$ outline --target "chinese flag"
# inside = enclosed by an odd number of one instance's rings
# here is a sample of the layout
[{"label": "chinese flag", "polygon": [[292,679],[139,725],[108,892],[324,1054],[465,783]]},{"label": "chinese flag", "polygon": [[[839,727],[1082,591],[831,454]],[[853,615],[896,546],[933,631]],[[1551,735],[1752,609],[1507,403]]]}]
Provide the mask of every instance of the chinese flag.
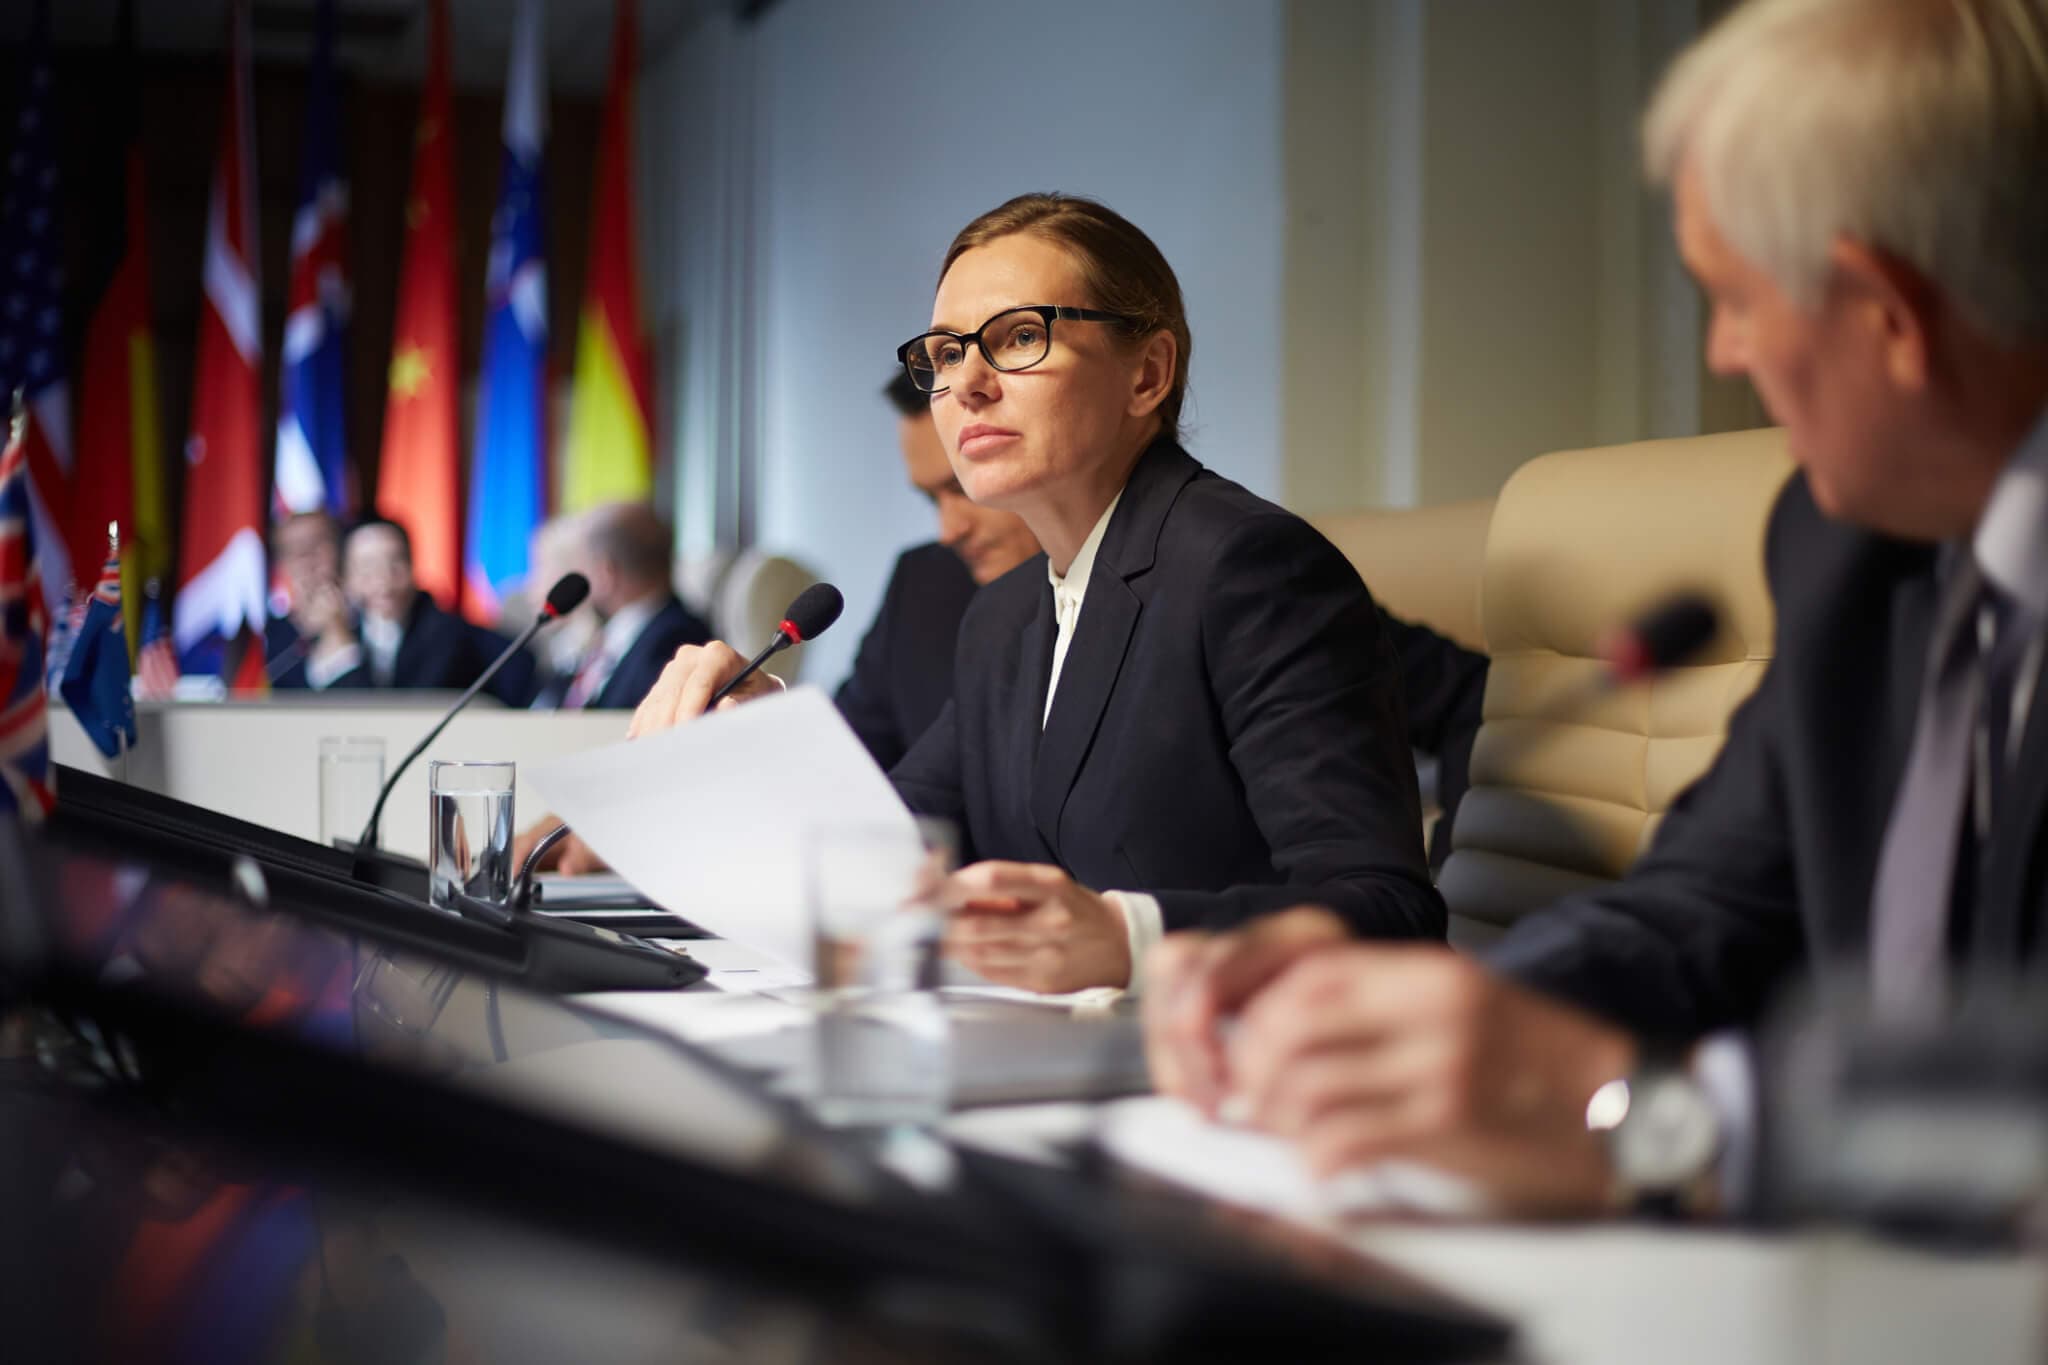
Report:
[{"label": "chinese flag", "polygon": [[446,0],[432,0],[429,60],[417,127],[407,214],[407,226],[375,501],[380,513],[406,525],[412,539],[416,583],[449,611],[460,608],[462,511],[458,424],[459,376],[455,282],[448,13]]}]

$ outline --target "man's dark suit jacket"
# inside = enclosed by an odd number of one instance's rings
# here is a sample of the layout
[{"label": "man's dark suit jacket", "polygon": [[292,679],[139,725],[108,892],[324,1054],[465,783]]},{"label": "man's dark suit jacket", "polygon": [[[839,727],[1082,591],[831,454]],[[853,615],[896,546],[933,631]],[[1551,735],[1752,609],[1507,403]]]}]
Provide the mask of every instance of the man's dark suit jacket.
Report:
[{"label": "man's dark suit jacket", "polygon": [[863,638],[851,672],[834,696],[838,709],[875,760],[884,770],[894,767],[937,718],[953,692],[954,651],[961,621],[977,586],[958,554],[934,541],[905,551],[896,562],[879,612]]},{"label": "man's dark suit jacket", "polygon": [[1429,860],[1432,868],[1440,868],[1450,850],[1457,808],[1468,786],[1471,751],[1481,719],[1489,660],[1422,625],[1408,622],[1382,610],[1379,617],[1396,653],[1411,749],[1436,757],[1438,818],[1429,838]]},{"label": "man's dark suit jacket", "polygon": [[630,709],[638,706],[678,650],[686,644],[704,644],[711,638],[709,627],[670,593],[613,671],[603,688],[587,702],[586,709]]},{"label": "man's dark suit jacket", "polygon": [[[1621,883],[1532,915],[1493,948],[1490,958],[1503,971],[1648,1035],[1679,1039],[1754,1023],[1771,995],[1810,963],[1865,968],[1870,954],[1870,901],[1886,825],[1909,752],[1937,602],[1936,551],[1829,522],[1820,515],[1802,474],[1789,485],[1774,511],[1766,544],[1767,570],[1777,608],[1777,652],[1761,685],[1735,715],[1718,762],[1671,808],[1649,852]],[[2040,952],[2048,905],[2048,712],[2038,685],[2012,779],[1985,849],[1968,934],[1968,966],[2007,973]]]},{"label": "man's dark suit jacket", "polygon": [[[439,608],[429,594],[417,592],[405,625],[389,682],[380,684],[372,674],[365,645],[362,664],[331,682],[327,691],[383,687],[395,689],[458,690],[469,687],[509,641],[484,628],[473,625]],[[281,689],[306,688],[305,649],[299,634],[288,618],[271,617],[266,625],[266,652],[273,687]],[[523,650],[494,679],[488,690],[510,705],[524,705],[533,695],[535,665]]]},{"label": "man's dark suit jacket", "polygon": [[1105,530],[1050,714],[1040,733],[1056,628],[1044,556],[1035,557],[975,595],[957,637],[954,698],[890,776],[912,810],[960,822],[964,856],[1057,863],[1088,887],[1150,892],[1159,899],[1167,928],[1229,924],[1307,900],[1331,906],[1361,932],[1386,937],[1442,937],[1446,915],[1423,864],[1417,789],[1402,716],[1395,663],[1371,598],[1347,559],[1303,521],[1206,470],[1164,438],[1142,455]]}]

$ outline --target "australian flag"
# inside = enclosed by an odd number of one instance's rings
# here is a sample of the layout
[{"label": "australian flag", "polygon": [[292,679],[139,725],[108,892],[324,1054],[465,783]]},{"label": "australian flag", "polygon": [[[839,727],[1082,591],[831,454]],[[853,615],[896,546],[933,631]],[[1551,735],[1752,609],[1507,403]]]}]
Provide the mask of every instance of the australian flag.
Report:
[{"label": "australian flag", "polygon": [[293,219],[288,306],[281,359],[281,388],[274,474],[273,517],[323,509],[340,519],[348,514],[344,354],[351,297],[345,271],[348,196],[338,165],[339,121],[333,55],[333,2],[320,0],[315,51],[309,82],[308,110],[299,202]]},{"label": "australian flag", "polygon": [[118,552],[109,553],[65,665],[59,691],[88,737],[108,758],[116,755],[124,742],[131,747],[138,737],[131,691],[131,674],[120,594],[120,565]]},{"label": "australian flag", "polygon": [[38,569],[37,536],[30,505],[23,415],[17,410],[4,451],[0,453],[0,811],[13,810],[31,821],[39,821],[52,807],[44,673],[44,651],[49,619]]},{"label": "australian flag", "polygon": [[503,592],[526,577],[528,540],[545,515],[546,285],[541,207],[545,88],[539,0],[524,0],[515,17],[504,117],[504,174],[487,263],[485,330],[477,443],[472,464],[466,536],[464,607],[473,620],[495,622]]}]

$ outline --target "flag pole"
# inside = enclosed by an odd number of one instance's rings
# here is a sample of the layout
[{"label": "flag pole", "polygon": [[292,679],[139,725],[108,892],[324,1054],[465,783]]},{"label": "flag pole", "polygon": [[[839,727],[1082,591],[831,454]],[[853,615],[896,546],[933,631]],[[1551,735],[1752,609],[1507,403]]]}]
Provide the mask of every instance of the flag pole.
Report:
[{"label": "flag pole", "polygon": [[[125,728],[117,726],[117,778],[125,785],[130,783],[129,760],[130,749]],[[117,576],[119,571],[121,541],[118,520],[110,520],[107,527],[108,543],[108,559],[117,566]],[[131,659],[128,690],[132,697],[133,688],[133,667]]]}]

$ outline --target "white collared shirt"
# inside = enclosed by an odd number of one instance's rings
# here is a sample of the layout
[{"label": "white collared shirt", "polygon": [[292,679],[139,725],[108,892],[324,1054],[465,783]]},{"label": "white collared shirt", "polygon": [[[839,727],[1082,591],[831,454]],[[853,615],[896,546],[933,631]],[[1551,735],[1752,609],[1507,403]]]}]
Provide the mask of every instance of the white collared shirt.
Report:
[{"label": "white collared shirt", "polygon": [[[1053,570],[1048,560],[1047,572],[1053,595],[1056,633],[1041,725],[1047,724],[1067,653],[1078,626],[1094,564],[1103,537],[1122,496],[1121,489],[1100,515],[1063,576]],[[1145,954],[1163,937],[1163,911],[1156,898],[1146,893],[1114,890],[1100,893],[1123,918],[1131,962],[1131,976],[1125,988],[1134,994],[1142,990]]]},{"label": "white collared shirt", "polygon": [[1081,545],[1064,576],[1053,570],[1048,558],[1047,575],[1053,592],[1056,636],[1041,726],[1047,723],[1065,659],[1080,617],[1096,556],[1108,525],[1121,498],[1120,489],[1105,509]]},{"label": "white collared shirt", "polygon": [[361,621],[360,638],[368,660],[373,679],[380,685],[387,685],[394,675],[396,658],[403,640],[404,625],[400,622],[365,615]]},{"label": "white collared shirt", "polygon": [[2024,655],[2010,701],[2007,763],[2013,760],[2023,736],[2035,687],[2042,667],[2044,647],[2043,624],[2048,622],[2048,411],[2044,413],[1997,480],[1971,541],[1971,552],[1983,576],[2021,607],[2036,634]]}]

